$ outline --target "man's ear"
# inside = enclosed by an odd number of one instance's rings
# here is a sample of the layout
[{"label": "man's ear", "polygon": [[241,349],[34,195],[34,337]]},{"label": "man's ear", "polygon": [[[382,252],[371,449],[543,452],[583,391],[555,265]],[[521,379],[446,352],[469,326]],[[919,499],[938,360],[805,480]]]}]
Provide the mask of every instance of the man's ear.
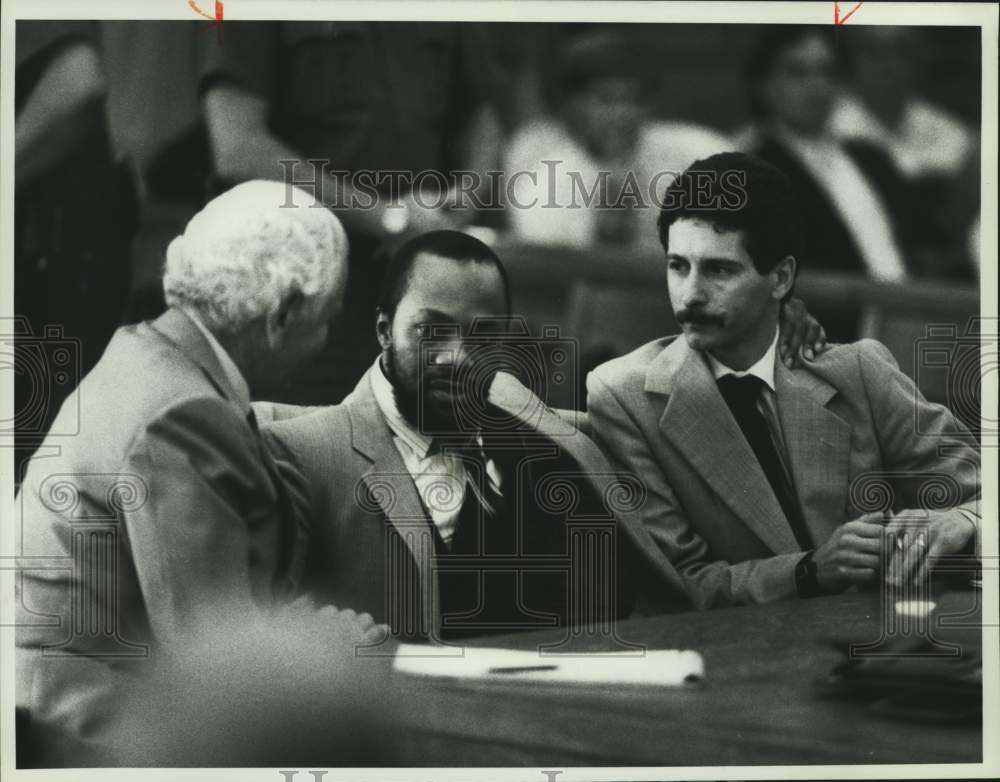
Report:
[{"label": "man's ear", "polygon": [[281,342],[290,322],[301,310],[305,302],[305,298],[301,291],[293,290],[281,300],[278,306],[268,314],[265,321],[268,344],[272,347],[278,346]]},{"label": "man's ear", "polygon": [[788,255],[779,262],[770,273],[772,280],[772,297],[781,302],[793,289],[796,277],[797,263],[794,256]]},{"label": "man's ear", "polygon": [[381,310],[377,310],[376,327],[376,334],[381,348],[385,349],[389,347],[391,343],[391,328],[392,322],[390,317]]}]

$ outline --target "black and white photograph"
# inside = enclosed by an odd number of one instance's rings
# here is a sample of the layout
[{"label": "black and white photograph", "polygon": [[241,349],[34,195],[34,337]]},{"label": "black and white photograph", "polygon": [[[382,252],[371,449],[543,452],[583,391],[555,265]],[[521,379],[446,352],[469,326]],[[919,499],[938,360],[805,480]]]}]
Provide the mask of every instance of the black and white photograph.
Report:
[{"label": "black and white photograph", "polygon": [[991,3],[294,0],[7,0],[0,29],[0,762],[4,779],[101,779],[127,769],[140,779],[391,780],[976,779],[1000,776],[1000,614],[998,608],[997,212],[998,7]]}]

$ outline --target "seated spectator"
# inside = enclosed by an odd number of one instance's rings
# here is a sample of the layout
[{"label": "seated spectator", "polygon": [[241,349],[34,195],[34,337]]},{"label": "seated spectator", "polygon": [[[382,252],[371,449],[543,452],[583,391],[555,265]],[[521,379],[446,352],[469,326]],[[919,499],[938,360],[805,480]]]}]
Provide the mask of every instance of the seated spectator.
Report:
[{"label": "seated spectator", "polygon": [[850,49],[852,78],[849,90],[839,95],[830,117],[830,128],[837,138],[863,140],[880,147],[889,154],[900,173],[909,179],[931,174],[958,175],[975,145],[973,132],[962,120],[918,94],[914,87],[917,39],[913,28],[886,26],[857,26],[846,32]]},{"label": "seated spectator", "polygon": [[527,242],[585,247],[602,243],[655,248],[656,206],[672,179],[695,159],[730,148],[732,143],[716,131],[690,123],[655,120],[652,115],[649,84],[622,34],[598,28],[573,36],[560,45],[555,58],[552,115],[533,120],[513,136],[505,154],[506,175],[514,178],[507,213],[514,236]]},{"label": "seated spectator", "polygon": [[[810,269],[863,274],[880,281],[904,282],[917,271],[912,259],[925,233],[920,209],[902,177],[882,151],[864,142],[841,142],[829,133],[829,116],[840,89],[840,63],[828,31],[811,27],[787,26],[771,30],[761,38],[748,63],[749,98],[756,121],[750,146],[759,156],[779,167],[791,180],[803,223],[801,257]],[[863,330],[860,309],[834,311],[816,307],[815,312],[833,341],[852,341]]]},{"label": "seated spectator", "polygon": [[[903,177],[917,189],[921,200],[934,208],[929,215],[947,251],[928,256],[929,265],[922,273],[971,279],[974,259],[962,245],[963,233],[967,232],[978,210],[979,164],[975,134],[965,122],[917,93],[914,84],[918,59],[919,33],[912,28],[885,26],[858,26],[850,29],[845,38],[850,56],[851,90],[840,93],[830,116],[830,130],[838,139],[865,142],[881,149],[891,160]],[[974,198],[966,198],[965,187],[971,183],[975,189]]]}]

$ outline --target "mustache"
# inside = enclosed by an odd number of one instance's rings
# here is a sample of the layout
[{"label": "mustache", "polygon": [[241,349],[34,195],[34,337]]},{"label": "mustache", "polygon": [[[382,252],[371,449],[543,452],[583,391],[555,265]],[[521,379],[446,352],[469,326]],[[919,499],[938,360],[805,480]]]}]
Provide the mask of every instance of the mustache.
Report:
[{"label": "mustache", "polygon": [[679,324],[683,324],[688,323],[700,325],[711,325],[724,326],[724,319],[722,316],[710,314],[700,310],[682,309],[675,312],[675,318]]}]

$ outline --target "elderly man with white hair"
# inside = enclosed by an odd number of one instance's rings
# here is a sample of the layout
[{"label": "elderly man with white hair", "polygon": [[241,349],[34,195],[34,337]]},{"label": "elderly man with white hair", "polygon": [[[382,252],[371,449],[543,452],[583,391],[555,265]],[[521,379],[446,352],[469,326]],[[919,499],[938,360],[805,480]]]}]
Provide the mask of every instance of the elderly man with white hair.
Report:
[{"label": "elderly man with white hair", "polygon": [[[253,181],[237,186],[209,203],[169,246],[163,281],[169,310],[157,320],[119,329],[99,361],[61,408],[54,431],[66,431],[69,419],[78,420],[78,436],[44,444],[30,463],[20,494],[22,536],[17,621],[18,705],[28,712],[40,765],[88,765],[88,759],[101,757],[102,733],[120,695],[157,655],[170,654],[219,624],[247,629],[243,643],[253,645],[252,627],[295,593],[301,556],[284,486],[259,434],[250,403],[323,346],[330,321],[340,305],[346,276],[347,240],[338,219],[305,193],[276,182]],[[364,636],[366,619],[340,614],[341,630]]]}]

